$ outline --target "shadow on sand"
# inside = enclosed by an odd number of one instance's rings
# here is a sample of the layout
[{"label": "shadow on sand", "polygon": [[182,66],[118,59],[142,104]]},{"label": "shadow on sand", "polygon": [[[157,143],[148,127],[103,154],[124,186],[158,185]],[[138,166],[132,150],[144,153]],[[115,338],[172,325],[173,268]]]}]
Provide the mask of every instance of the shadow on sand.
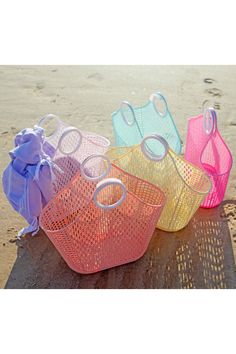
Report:
[{"label": "shadow on sand", "polygon": [[236,201],[226,201],[218,207],[213,209],[199,209],[187,227],[176,233],[168,233],[156,230],[145,255],[139,261],[90,275],[81,275],[76,273],[69,268],[46,236],[42,231],[35,237],[28,236],[18,242],[18,255],[5,288],[204,288],[236,288],[236,272],[230,233],[230,227],[231,219],[236,220]]}]

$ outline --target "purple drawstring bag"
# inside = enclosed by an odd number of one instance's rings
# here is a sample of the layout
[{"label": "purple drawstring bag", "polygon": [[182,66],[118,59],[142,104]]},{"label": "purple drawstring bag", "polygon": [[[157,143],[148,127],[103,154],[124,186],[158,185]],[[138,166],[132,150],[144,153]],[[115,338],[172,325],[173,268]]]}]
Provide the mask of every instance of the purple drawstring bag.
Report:
[{"label": "purple drawstring bag", "polygon": [[52,161],[50,156],[46,155],[43,150],[44,138],[44,129],[40,127],[36,126],[33,129],[27,128],[18,133],[15,138],[15,148],[9,152],[12,161],[10,163],[4,171],[2,179],[3,189],[5,194],[13,208],[23,216],[28,221],[29,226],[19,231],[18,237],[20,237],[27,233],[32,232],[32,236],[36,234],[39,228],[38,222],[38,218],[42,209],[53,196],[53,188],[52,184],[54,176],[52,169],[55,165]]}]

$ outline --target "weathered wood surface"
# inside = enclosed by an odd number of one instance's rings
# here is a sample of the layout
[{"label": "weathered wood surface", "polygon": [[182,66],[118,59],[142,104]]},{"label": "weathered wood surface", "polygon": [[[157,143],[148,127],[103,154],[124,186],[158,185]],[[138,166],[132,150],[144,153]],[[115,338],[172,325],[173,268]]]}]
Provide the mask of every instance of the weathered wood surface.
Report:
[{"label": "weathered wood surface", "polygon": [[230,227],[235,218],[235,213],[231,211],[236,208],[236,201],[222,203],[220,207],[209,210],[200,209],[186,228],[176,233],[167,233],[159,230],[155,231],[146,254],[138,261],[91,275],[80,275],[71,270],[66,264],[43,232],[35,237],[28,237],[18,242],[18,255],[5,288],[236,288],[236,276],[234,259],[230,235]]}]

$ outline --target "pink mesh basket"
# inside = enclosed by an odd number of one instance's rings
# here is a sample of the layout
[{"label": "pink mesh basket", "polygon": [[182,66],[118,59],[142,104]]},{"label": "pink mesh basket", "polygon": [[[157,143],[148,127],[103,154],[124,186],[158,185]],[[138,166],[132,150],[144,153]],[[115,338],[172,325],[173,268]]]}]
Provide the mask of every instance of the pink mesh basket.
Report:
[{"label": "pink mesh basket", "polygon": [[212,108],[207,108],[202,115],[189,119],[185,155],[185,159],[198,166],[208,174],[212,182],[212,188],[210,193],[206,196],[201,205],[201,207],[208,208],[214,207],[220,204],[224,197],[225,192],[233,160],[231,153],[220,134],[217,127],[217,116],[215,110]]},{"label": "pink mesh basket", "polygon": [[[135,177],[110,163],[107,157],[96,155],[87,158],[81,165],[81,169],[68,185],[64,188],[49,202],[40,215],[40,225],[66,262],[70,268],[79,273],[92,273],[137,260],[145,253],[165,202],[165,195],[159,188],[148,182]],[[106,170],[101,176],[97,177],[94,167],[96,158],[106,164]],[[103,179],[104,175],[108,178]]]},{"label": "pink mesh basket", "polygon": [[[64,187],[79,170],[82,162],[89,156],[95,154],[105,154],[110,144],[109,140],[104,137],[97,134],[79,130],[79,129],[67,125],[56,116],[52,114],[45,115],[47,116],[42,117],[37,125],[45,129],[45,132],[52,130],[52,132],[46,135],[45,142],[43,146],[46,153],[51,157],[58,168],[54,169],[55,178],[53,184],[55,194]],[[100,168],[99,165],[96,167]]]}]

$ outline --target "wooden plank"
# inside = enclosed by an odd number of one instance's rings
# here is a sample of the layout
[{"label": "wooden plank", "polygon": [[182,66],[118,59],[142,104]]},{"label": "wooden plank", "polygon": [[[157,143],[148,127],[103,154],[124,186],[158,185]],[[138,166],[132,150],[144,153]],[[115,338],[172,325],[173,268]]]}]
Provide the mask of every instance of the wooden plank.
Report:
[{"label": "wooden plank", "polygon": [[231,217],[236,218],[236,201],[227,201],[215,209],[199,209],[187,227],[176,233],[167,233],[159,230],[155,231],[146,254],[138,261],[91,275],[80,275],[69,269],[56,250],[44,233],[40,232],[39,236],[33,237],[29,236],[19,242],[18,255],[15,263],[5,288],[236,288],[236,272],[230,234],[230,229],[232,225]]}]

